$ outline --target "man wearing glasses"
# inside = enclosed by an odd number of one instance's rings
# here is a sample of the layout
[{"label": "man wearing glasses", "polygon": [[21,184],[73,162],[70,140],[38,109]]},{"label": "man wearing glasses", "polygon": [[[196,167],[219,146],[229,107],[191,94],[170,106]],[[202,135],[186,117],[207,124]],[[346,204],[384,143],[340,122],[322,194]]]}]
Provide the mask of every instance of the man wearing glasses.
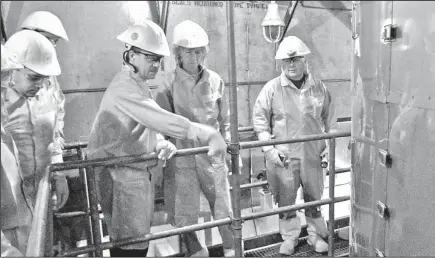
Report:
[{"label": "man wearing glasses", "polygon": [[[211,127],[192,122],[186,118],[169,112],[163,109],[154,101],[148,86],[148,80],[155,78],[160,66],[161,58],[170,54],[169,47],[163,31],[157,24],[148,20],[144,24],[131,26],[123,33],[116,38],[126,44],[127,49],[123,54],[124,65],[122,69],[114,78],[104,94],[98,113],[92,127],[88,148],[88,159],[124,156],[129,155],[143,155],[156,152],[160,160],[168,160],[176,151],[175,146],[164,138],[160,133],[179,139],[188,139],[202,142],[210,147],[209,155],[218,158],[224,158],[226,149],[226,145],[220,134]],[[150,232],[151,222],[154,210],[154,186],[151,169],[157,165],[156,159],[144,162],[106,167],[96,169],[100,202],[103,210],[111,239],[116,240],[134,237],[142,237]],[[143,257],[147,255],[148,243],[144,242],[110,249],[111,256],[122,257]]]},{"label": "man wearing glasses", "polygon": [[[305,56],[311,53],[308,47],[298,38],[294,36],[288,36],[281,43],[276,53],[275,59],[281,60],[281,75],[269,81],[260,92],[255,103],[253,113],[253,124],[259,140],[298,138],[303,136],[330,132],[336,128],[336,122],[334,102],[329,91],[322,81],[315,79],[309,71]],[[321,166],[322,156],[327,155],[327,150],[325,140],[262,147],[266,159],[267,177],[274,198],[280,207],[294,204],[299,186],[302,185],[305,202],[320,200],[323,192],[323,183],[324,179],[323,170]],[[328,234],[325,221],[319,207],[305,208],[308,236],[307,243],[313,246],[316,252],[325,252],[329,249],[324,239]],[[284,241],[280,247],[280,253],[284,255],[292,254],[297,244],[301,228],[300,221],[295,212],[280,213],[279,220],[280,233]]]}]

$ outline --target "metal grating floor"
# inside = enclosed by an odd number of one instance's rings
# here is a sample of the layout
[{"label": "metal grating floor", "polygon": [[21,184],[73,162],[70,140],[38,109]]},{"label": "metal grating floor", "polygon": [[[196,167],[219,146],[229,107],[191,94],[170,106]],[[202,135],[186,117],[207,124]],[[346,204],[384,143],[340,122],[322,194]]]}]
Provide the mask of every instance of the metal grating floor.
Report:
[{"label": "metal grating floor", "polygon": [[[275,244],[271,245],[249,250],[245,251],[245,257],[282,257],[286,255],[279,254],[280,242]],[[313,248],[307,242],[307,237],[299,238],[299,243],[296,249],[294,254],[290,255],[290,257],[318,257],[327,256],[327,253],[319,253],[315,252]],[[334,257],[343,257],[349,255],[349,244],[347,240],[340,239],[337,234],[339,231],[345,228],[341,228],[335,231],[334,244]]]}]

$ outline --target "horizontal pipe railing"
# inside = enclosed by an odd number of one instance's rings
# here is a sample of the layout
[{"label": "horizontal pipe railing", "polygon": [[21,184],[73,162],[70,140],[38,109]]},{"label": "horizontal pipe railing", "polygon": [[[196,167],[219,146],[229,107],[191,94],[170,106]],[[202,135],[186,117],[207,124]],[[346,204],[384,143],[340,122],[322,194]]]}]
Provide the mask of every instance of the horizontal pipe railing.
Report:
[{"label": "horizontal pipe railing", "polygon": [[[157,153],[152,153],[154,154],[135,155],[116,157],[94,159],[90,160],[84,160],[50,164],[50,168],[51,172],[72,169],[85,168],[89,166],[95,167],[100,166],[106,166],[142,162],[149,161],[157,158]],[[312,135],[295,139],[283,140],[252,141],[242,142],[240,144],[240,149],[245,149],[265,146],[270,145],[275,145],[301,142],[317,140],[322,140],[332,138],[350,137],[350,132],[338,132],[336,133],[331,133]],[[201,147],[177,150],[177,153],[172,157],[177,157],[191,155],[207,153],[210,147],[206,146],[205,147]]]},{"label": "horizontal pipe railing", "polygon": [[[74,142],[69,142],[64,145],[63,149],[67,150],[68,149],[86,148],[88,144],[88,142],[86,141],[78,141]],[[253,132],[254,130],[253,126],[247,126],[243,127],[239,127],[238,129],[239,133],[248,132]],[[350,117],[341,117],[336,119],[338,123],[348,122],[352,121]]]},{"label": "horizontal pipe railing", "polygon": [[[55,213],[56,218],[67,218],[83,216],[87,215],[89,214],[83,211],[75,211],[73,212]],[[254,188],[259,187],[266,186],[268,185],[268,181],[259,181],[257,182],[244,184],[240,185],[240,190],[245,190]],[[344,168],[336,169],[335,175],[336,174],[344,173],[346,172],[350,172],[350,167],[348,168]],[[155,202],[160,202],[164,201],[164,197],[158,197],[160,198],[155,198]],[[329,176],[329,171],[325,174]],[[232,187],[230,187],[230,190],[232,190]]]},{"label": "horizontal pipe railing", "polygon": [[321,140],[333,138],[349,137],[352,134],[349,132],[335,132],[337,133],[332,133],[320,134],[305,136],[303,137],[286,140],[271,140],[255,141],[251,141],[241,142],[240,145],[240,149],[246,149],[266,146],[271,145],[275,145],[286,144],[304,142],[317,140]]},{"label": "horizontal pipe railing", "polygon": [[[232,220],[231,218],[224,218],[226,219],[221,219],[194,225],[177,228],[160,232],[152,233],[148,234],[143,237],[120,240],[103,243],[100,244],[100,248],[105,249],[109,249],[134,244],[146,242],[153,240],[172,236],[200,230],[207,229],[219,226],[231,224]],[[242,215],[241,219],[245,221],[268,216],[275,215],[280,213],[294,211],[311,207],[329,204],[333,202],[331,198],[326,198],[326,199],[282,207],[270,211],[266,211],[250,214]],[[75,248],[64,252],[59,255],[60,256],[68,257],[86,253],[96,251],[95,246],[91,245],[79,248]],[[340,197],[336,197],[334,203],[350,200],[350,196],[342,196]]]},{"label": "horizontal pipe railing", "polygon": [[[98,253],[103,249],[122,246],[137,243],[179,234],[191,231],[204,229],[227,224],[230,224],[232,220],[229,218],[226,220],[208,222],[201,225],[197,225],[151,234],[139,239],[129,239],[106,243],[94,243],[98,246],[89,246],[82,248],[74,249],[63,253],[64,256],[73,255],[77,252],[76,254],[86,253],[94,251]],[[76,161],[52,164],[49,168],[51,172],[81,168],[86,168],[91,169],[97,166],[106,166],[124,164],[149,161],[157,158],[156,153],[144,155],[137,155],[118,157]],[[313,135],[303,137],[296,139],[241,142],[239,148],[243,149],[273,145],[311,141],[315,140],[332,139],[350,136],[350,132],[340,132],[336,133],[332,133]],[[299,205],[283,207],[273,211],[268,211],[264,214],[260,213],[255,215],[247,215],[253,217],[247,217],[243,216],[242,219],[253,219],[259,217],[267,216],[293,210],[301,209],[305,207],[311,207],[309,202]],[[198,147],[200,148],[184,149],[178,150],[174,157],[192,155],[208,152],[209,147]],[[340,198],[326,199],[314,202],[310,202],[314,206],[340,201]],[[268,181],[243,185],[242,189],[246,189],[266,185]],[[344,172],[350,168],[337,169],[338,172]],[[66,216],[78,215],[76,214],[67,214]],[[99,218],[97,216],[94,221]]]},{"label": "horizontal pipe railing", "polygon": [[[62,90],[63,94],[68,94],[87,93],[92,93],[105,92],[107,88],[89,88],[87,89],[80,89]],[[260,85],[264,85],[269,81],[251,81],[249,82],[237,82],[237,86]],[[322,79],[323,82],[350,82],[350,79]],[[153,90],[158,88],[158,85],[149,85],[149,88]],[[227,86],[230,86],[230,83],[227,82],[223,85]]]}]

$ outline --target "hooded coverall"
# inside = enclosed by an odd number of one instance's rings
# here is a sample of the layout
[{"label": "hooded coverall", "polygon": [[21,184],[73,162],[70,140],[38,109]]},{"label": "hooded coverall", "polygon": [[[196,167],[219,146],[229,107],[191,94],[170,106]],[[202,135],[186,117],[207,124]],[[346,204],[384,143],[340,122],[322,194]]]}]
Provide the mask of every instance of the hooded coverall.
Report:
[{"label": "hooded coverall", "polygon": [[[228,169],[225,160],[213,159],[204,154],[191,156],[179,157],[169,160],[165,177],[173,180],[165,180],[165,187],[170,187],[173,196],[167,199],[175,198],[170,205],[169,210],[173,209],[176,226],[180,227],[197,224],[200,210],[200,192],[202,191],[209,203],[213,217],[217,219],[226,218],[232,214],[228,177]],[[176,70],[168,76],[165,84],[164,97],[167,104],[162,106],[172,112],[183,116],[194,122],[210,125],[220,132],[226,142],[230,142],[230,115],[228,101],[228,97],[224,92],[224,83],[218,74],[204,67],[199,74],[199,81],[195,81],[197,77],[190,75],[183,69],[177,66]],[[224,249],[234,249],[233,235],[228,224],[219,227]],[[202,249],[197,239],[196,232],[184,235],[186,239],[187,254],[190,255]],[[189,140],[175,140],[175,144],[178,149],[201,147],[202,145]]]},{"label": "hooded coverall", "polygon": [[30,233],[33,216],[33,212],[30,200],[27,200],[23,193],[23,180],[18,159],[18,152],[11,135],[4,128],[1,124],[1,219],[2,241],[2,257],[3,255],[3,238],[8,239],[10,244],[19,250],[22,254],[26,253],[28,238]]},{"label": "hooded coverall", "polygon": [[[315,80],[309,73],[304,83],[299,90],[283,73],[281,75],[268,82],[260,92],[255,103],[253,113],[253,121],[254,129],[257,134],[265,132],[275,135],[275,139],[298,138],[303,136],[327,132],[336,127],[335,107],[328,89],[320,80]],[[273,196],[280,207],[294,204],[299,186],[302,185],[305,202],[320,200],[323,192],[324,177],[320,154],[327,147],[324,140],[278,145],[274,147],[281,151],[290,162],[288,168],[281,167],[270,161],[266,160],[267,176]],[[280,213],[280,232],[284,240],[289,238],[298,239],[301,229],[300,222],[295,212]],[[304,209],[310,235],[317,234],[322,237],[326,237],[328,233],[326,228],[326,224],[318,207]]]},{"label": "hooded coverall", "polygon": [[24,181],[24,192],[27,198],[32,200],[32,208],[36,201],[37,188],[46,168],[52,161],[57,162],[62,162],[62,151],[59,144],[55,144],[63,134],[64,101],[65,97],[61,92],[55,77],[50,77],[49,82],[50,85],[46,84],[40,89],[35,97],[29,98],[23,98],[12,88],[7,89],[5,96],[5,105],[9,113],[8,121],[5,126],[6,130],[10,132],[17,146],[19,153],[19,158]]},{"label": "hooded coverall", "polygon": [[[165,140],[157,131],[175,138],[186,138],[191,122],[182,116],[175,116],[169,112],[159,107],[153,99],[148,85],[128,68],[124,66],[122,70],[115,76],[105,93],[91,131],[88,148],[88,159],[144,154],[148,154],[155,151],[157,140]],[[158,164],[156,160],[151,161],[98,168],[95,169],[100,201],[105,217],[111,239],[116,240],[133,237],[142,237],[150,232],[151,221],[154,210],[154,185],[151,181],[150,169]],[[145,249],[149,246],[147,242],[120,247],[124,249]]]}]

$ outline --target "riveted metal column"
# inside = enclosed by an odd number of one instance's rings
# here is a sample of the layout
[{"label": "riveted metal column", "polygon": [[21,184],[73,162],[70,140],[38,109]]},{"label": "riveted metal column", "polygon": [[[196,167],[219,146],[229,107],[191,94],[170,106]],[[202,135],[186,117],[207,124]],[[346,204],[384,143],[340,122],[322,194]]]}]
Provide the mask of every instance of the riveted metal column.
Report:
[{"label": "riveted metal column", "polygon": [[239,158],[239,152],[240,148],[238,130],[238,117],[237,94],[237,69],[236,64],[235,41],[234,18],[234,1],[229,1],[227,4],[227,27],[229,67],[229,78],[230,84],[229,93],[230,109],[231,115],[230,119],[231,141],[229,150],[231,155],[232,175],[233,212],[234,219],[232,223],[232,226],[234,230],[235,238],[235,257],[242,257],[244,253],[242,243],[243,243],[242,236],[242,227],[240,203],[241,196],[240,183]]},{"label": "riveted metal column", "polygon": [[331,199],[331,203],[329,205],[329,219],[328,228],[329,232],[328,245],[328,256],[333,256],[334,244],[334,226],[335,222],[334,218],[335,198],[335,149],[336,143],[335,138],[331,138],[329,141],[329,198]]},{"label": "riveted metal column", "polygon": [[97,190],[94,167],[90,166],[86,170],[87,174],[89,193],[90,211],[91,215],[92,231],[93,244],[94,244],[96,249],[95,252],[95,257],[102,257],[101,240],[101,231],[99,219],[98,202],[97,194]]}]

